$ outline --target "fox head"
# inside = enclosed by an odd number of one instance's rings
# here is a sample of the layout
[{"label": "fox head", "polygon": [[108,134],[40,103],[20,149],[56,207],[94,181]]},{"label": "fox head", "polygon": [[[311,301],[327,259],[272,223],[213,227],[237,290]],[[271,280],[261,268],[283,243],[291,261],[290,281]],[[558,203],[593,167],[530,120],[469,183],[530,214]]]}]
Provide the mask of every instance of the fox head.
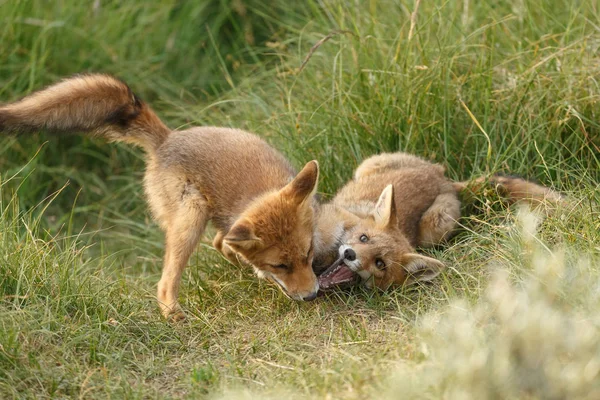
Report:
[{"label": "fox head", "polygon": [[317,279],[312,269],[314,220],[313,213],[313,197],[317,187],[319,169],[317,161],[310,161],[291,182],[279,190],[268,193],[255,200],[245,211],[232,226],[224,238],[224,243],[235,251],[253,267],[258,276],[274,282],[292,299],[308,301],[316,298],[319,286]]},{"label": "fox head", "polygon": [[398,227],[394,198],[393,185],[388,185],[381,194],[372,212],[368,217],[360,219],[357,223],[347,234],[343,243],[339,249],[339,257],[344,259],[344,264],[359,275],[368,287],[374,286],[385,290],[391,286],[408,284],[420,281],[427,281],[432,279],[440,273],[444,266],[440,261],[418,254]]}]

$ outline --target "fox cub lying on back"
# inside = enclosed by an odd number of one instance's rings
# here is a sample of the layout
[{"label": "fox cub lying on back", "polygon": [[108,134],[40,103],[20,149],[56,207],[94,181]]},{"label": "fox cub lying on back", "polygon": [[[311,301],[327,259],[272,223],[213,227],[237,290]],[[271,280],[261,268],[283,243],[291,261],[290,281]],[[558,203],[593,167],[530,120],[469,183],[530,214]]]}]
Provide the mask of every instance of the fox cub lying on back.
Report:
[{"label": "fox cub lying on back", "polygon": [[355,171],[354,178],[339,191],[331,202],[322,206],[317,218],[314,268],[319,274],[320,287],[325,290],[344,283],[355,282],[359,276],[367,285],[385,289],[391,286],[433,279],[445,267],[440,261],[417,253],[415,248],[435,245],[441,243],[455,232],[458,225],[461,203],[457,193],[471,185],[494,184],[511,202],[520,201],[535,204],[545,201],[560,202],[563,197],[555,191],[520,178],[495,176],[489,179],[479,178],[471,182],[452,182],[445,177],[444,167],[405,153],[393,153],[376,155],[364,161]]},{"label": "fox cub lying on back", "polygon": [[78,75],[32,94],[17,102],[0,107],[0,131],[7,133],[27,133],[41,131],[56,133],[86,133],[115,141],[121,141],[141,146],[146,152],[147,167],[144,179],[146,197],[153,215],[165,233],[165,250],[163,271],[157,295],[163,315],[175,319],[185,318],[177,301],[182,271],[210,219],[218,230],[213,245],[233,262],[240,258],[253,266],[258,276],[275,282],[290,297],[296,300],[312,300],[317,296],[318,282],[312,268],[312,251],[314,196],[317,186],[319,169],[316,161],[311,161],[296,175],[290,164],[281,154],[255,135],[240,130],[212,127],[197,127],[181,131],[172,131],[121,81],[109,75]]}]

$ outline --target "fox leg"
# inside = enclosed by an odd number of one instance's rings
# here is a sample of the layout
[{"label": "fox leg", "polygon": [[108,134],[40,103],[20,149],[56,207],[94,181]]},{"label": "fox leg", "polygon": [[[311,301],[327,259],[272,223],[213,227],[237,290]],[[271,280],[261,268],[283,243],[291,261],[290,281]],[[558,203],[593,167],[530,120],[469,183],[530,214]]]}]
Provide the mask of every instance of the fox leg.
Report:
[{"label": "fox leg", "polygon": [[424,213],[419,223],[419,233],[417,245],[424,247],[432,246],[438,244],[447,239],[452,235],[457,224],[457,221],[460,216],[460,202],[455,191],[439,194],[430,207]]},{"label": "fox leg", "polygon": [[170,320],[176,321],[184,319],[185,315],[181,309],[178,302],[179,287],[182,273],[206,226],[208,219],[207,206],[197,199],[191,202],[184,199],[173,216],[166,225],[166,240],[164,262],[162,276],[158,284],[157,298],[163,315]]}]

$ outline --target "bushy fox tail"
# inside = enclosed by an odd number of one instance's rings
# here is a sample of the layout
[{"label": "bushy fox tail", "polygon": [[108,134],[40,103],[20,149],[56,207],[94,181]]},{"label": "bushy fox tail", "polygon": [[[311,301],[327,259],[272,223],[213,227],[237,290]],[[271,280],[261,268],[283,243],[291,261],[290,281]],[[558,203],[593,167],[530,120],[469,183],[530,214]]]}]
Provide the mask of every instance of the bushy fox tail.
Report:
[{"label": "bushy fox tail", "polygon": [[482,177],[469,181],[455,182],[454,186],[457,191],[463,191],[468,190],[477,191],[486,186],[492,186],[496,188],[501,195],[505,197],[509,203],[514,203],[518,202],[536,206],[544,202],[548,202],[556,204],[565,203],[565,197],[560,193],[549,188],[518,177],[495,175],[491,177]]},{"label": "bushy fox tail", "polygon": [[111,141],[121,141],[141,146],[147,151],[152,152],[157,149],[171,132],[149,107],[138,98],[125,83],[111,76],[99,74],[74,76],[32,94],[14,103],[0,106],[0,132],[19,134],[43,131],[54,133],[84,133],[105,138]]}]

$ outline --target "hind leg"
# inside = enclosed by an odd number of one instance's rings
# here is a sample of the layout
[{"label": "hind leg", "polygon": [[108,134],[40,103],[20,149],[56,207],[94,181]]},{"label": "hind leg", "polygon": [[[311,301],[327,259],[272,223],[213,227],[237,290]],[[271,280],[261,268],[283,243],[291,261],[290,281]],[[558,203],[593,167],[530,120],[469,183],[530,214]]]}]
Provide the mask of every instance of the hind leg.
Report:
[{"label": "hind leg", "polygon": [[181,278],[182,273],[205,228],[209,217],[205,199],[192,189],[186,186],[186,191],[179,200],[179,203],[164,223],[166,240],[162,276],[158,284],[157,297],[163,316],[172,320],[183,320],[185,316],[178,303],[178,297]]},{"label": "hind leg", "polygon": [[419,225],[418,246],[426,247],[438,244],[449,238],[453,234],[457,224],[457,221],[460,216],[460,202],[455,192],[449,192],[440,194],[422,216]]}]

